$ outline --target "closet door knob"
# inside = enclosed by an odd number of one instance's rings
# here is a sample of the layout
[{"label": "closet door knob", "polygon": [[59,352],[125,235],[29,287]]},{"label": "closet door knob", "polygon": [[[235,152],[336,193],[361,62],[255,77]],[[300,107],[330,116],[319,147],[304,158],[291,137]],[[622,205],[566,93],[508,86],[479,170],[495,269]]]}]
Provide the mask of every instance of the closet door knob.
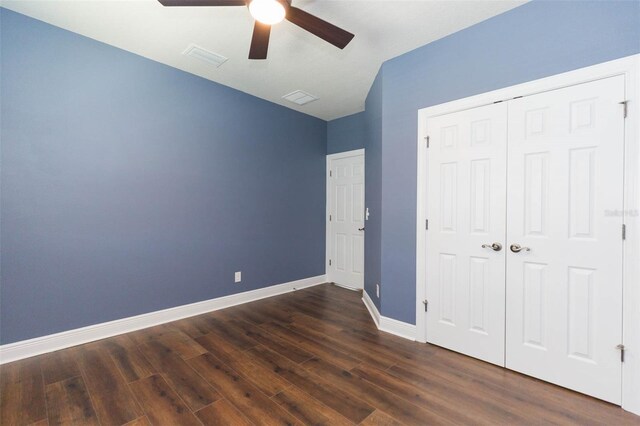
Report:
[{"label": "closet door knob", "polygon": [[501,243],[495,242],[491,244],[484,244],[480,247],[485,248],[489,248],[497,252],[500,251],[501,251],[502,247]]},{"label": "closet door knob", "polygon": [[518,244],[513,244],[510,246],[510,250],[514,253],[518,253],[521,251],[530,251],[530,248],[528,247],[522,247]]}]

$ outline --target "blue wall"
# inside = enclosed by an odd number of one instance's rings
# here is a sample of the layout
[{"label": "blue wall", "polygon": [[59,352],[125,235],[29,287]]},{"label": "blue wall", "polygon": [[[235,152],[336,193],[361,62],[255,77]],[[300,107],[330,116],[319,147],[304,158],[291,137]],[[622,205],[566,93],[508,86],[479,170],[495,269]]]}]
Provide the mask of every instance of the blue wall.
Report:
[{"label": "blue wall", "polygon": [[[302,114],[12,12],[0,8],[1,64],[1,247],[1,343],[7,343],[275,284],[324,274],[326,122]],[[234,271],[243,270],[243,284],[233,284]]]},{"label": "blue wall", "polygon": [[[381,299],[377,298],[375,285],[381,283],[381,264],[382,206],[382,102],[382,70],[380,70],[373,83],[365,102],[365,112],[363,113],[365,142],[365,203],[370,215],[366,223],[365,242],[365,269],[364,286],[366,291],[380,311],[380,303]],[[380,295],[385,291],[381,288]]]},{"label": "blue wall", "polygon": [[[384,63],[368,95],[364,112],[328,123],[318,120],[9,11],[0,8],[1,61],[0,66],[0,145],[1,151],[0,260],[0,344],[15,341],[324,273],[325,154],[366,147],[366,203],[372,213],[366,225],[365,288],[384,316],[415,323],[415,221],[417,109],[640,52],[640,3],[636,1],[550,2],[537,0]],[[233,285],[233,271],[243,270],[243,285]],[[381,301],[375,297],[375,283],[381,283]]]},{"label": "blue wall", "polygon": [[[418,109],[622,57],[640,52],[640,1],[534,1],[384,63],[382,69],[382,239],[382,315],[415,324],[416,194],[417,164],[416,160],[417,114]],[[367,180],[367,193],[379,191],[371,187],[376,184]]]},{"label": "blue wall", "polygon": [[327,122],[327,154],[331,154],[364,148],[366,144],[365,127],[365,114],[362,112]]}]

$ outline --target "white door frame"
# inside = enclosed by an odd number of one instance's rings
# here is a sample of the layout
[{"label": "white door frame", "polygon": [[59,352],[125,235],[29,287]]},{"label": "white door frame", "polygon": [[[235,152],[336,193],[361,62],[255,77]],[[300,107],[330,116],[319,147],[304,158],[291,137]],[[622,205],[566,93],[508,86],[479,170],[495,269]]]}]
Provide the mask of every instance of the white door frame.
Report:
[{"label": "white door frame", "polygon": [[[623,216],[626,227],[626,237],[623,250],[623,340],[626,350],[622,371],[622,408],[640,415],[640,260],[640,184],[640,58],[639,54],[520,84],[418,110],[417,171],[416,273],[416,313],[417,341],[427,342],[426,315],[423,303],[426,293],[426,232],[425,228],[427,199],[427,187],[426,183],[428,159],[427,138],[427,121],[432,117],[512,99],[516,97],[530,95],[618,75],[624,75],[627,115],[625,123],[624,206]],[[621,115],[625,106],[621,105]]]},{"label": "white door frame", "polygon": [[[326,247],[325,256],[325,262],[326,278],[328,282],[334,282],[334,277],[335,265],[331,265],[329,264],[331,253],[331,237],[332,223],[329,219],[330,215],[330,178],[331,164],[333,160],[341,159],[356,156],[362,155],[365,161],[365,148],[354,150],[331,154],[327,154],[326,159],[326,211],[325,217],[326,225],[326,232],[325,243]],[[366,192],[366,162],[363,167],[364,177],[364,187]],[[366,216],[365,218],[365,225],[366,223]]]}]

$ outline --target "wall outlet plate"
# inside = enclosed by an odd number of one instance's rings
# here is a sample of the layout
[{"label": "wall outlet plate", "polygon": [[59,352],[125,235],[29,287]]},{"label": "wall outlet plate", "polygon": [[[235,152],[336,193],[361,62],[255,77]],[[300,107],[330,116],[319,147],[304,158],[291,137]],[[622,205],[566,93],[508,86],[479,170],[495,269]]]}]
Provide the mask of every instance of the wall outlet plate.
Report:
[{"label": "wall outlet plate", "polygon": [[241,274],[242,274],[241,271],[237,271],[239,272],[235,272],[235,277],[234,275],[235,283],[237,283],[241,282],[242,277]]}]

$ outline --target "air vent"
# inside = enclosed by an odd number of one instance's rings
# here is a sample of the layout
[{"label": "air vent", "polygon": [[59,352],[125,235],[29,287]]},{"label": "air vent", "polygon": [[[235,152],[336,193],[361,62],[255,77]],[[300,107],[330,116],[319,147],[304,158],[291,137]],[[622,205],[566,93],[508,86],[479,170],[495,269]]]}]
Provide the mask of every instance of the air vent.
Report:
[{"label": "air vent", "polygon": [[282,98],[299,105],[304,105],[309,103],[318,99],[318,98],[310,94],[300,90],[298,90],[286,95]]},{"label": "air vent", "polygon": [[225,62],[226,62],[228,58],[218,54],[209,51],[201,47],[194,44],[190,44],[187,48],[183,53],[183,54],[206,62],[216,67],[217,68]]}]

